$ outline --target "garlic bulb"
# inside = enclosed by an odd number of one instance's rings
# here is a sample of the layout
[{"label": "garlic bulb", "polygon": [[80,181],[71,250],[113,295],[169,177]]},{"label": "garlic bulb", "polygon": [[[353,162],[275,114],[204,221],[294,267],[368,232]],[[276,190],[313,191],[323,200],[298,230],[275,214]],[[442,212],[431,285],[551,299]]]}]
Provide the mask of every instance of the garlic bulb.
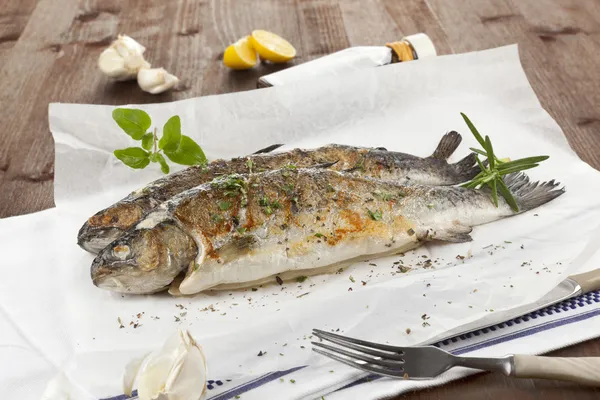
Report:
[{"label": "garlic bulb", "polygon": [[156,94],[161,93],[175,86],[179,81],[179,79],[173,75],[168,73],[164,68],[142,68],[138,71],[137,78],[138,84],[141,89],[152,94]]},{"label": "garlic bulb", "polygon": [[135,79],[140,68],[150,68],[150,64],[144,59],[143,54],[146,48],[127,35],[119,35],[117,40],[111,43],[111,45],[101,53],[98,62],[99,67],[107,76],[120,81],[124,80]]},{"label": "garlic bulb", "polygon": [[203,399],[207,390],[207,368],[205,358],[202,349],[194,340],[187,330],[179,330],[176,334],[169,338],[161,349],[146,356],[132,360],[126,368],[123,381],[125,394],[131,396],[133,385],[137,376],[137,386],[139,400],[199,400]]}]

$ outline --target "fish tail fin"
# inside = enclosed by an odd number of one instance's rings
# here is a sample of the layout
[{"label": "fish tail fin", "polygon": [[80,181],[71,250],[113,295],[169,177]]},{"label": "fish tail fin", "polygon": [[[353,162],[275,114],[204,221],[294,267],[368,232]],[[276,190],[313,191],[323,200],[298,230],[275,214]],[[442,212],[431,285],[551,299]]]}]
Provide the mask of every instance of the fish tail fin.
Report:
[{"label": "fish tail fin", "polygon": [[481,172],[481,170],[476,161],[476,153],[471,153],[456,163],[452,165],[456,172],[461,182],[466,182],[470,180],[474,177]]},{"label": "fish tail fin", "polygon": [[565,192],[565,188],[556,188],[561,184],[553,180],[546,182],[531,182],[528,176],[523,173],[512,173],[504,177],[504,182],[513,195],[519,207],[519,212],[524,212],[538,207],[552,200],[561,195]]},{"label": "fish tail fin", "polygon": [[441,160],[445,160],[449,158],[456,150],[460,144],[462,140],[461,135],[455,131],[450,131],[443,136],[434,152],[430,157]]}]

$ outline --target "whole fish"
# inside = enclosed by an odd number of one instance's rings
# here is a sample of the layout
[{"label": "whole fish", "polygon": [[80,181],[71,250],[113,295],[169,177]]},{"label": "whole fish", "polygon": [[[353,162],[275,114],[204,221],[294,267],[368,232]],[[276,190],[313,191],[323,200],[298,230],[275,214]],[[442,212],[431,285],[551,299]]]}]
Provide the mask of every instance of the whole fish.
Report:
[{"label": "whole fish", "polygon": [[[461,183],[469,180],[479,172],[473,153],[455,164],[449,164],[445,161],[456,149],[463,138],[456,132],[452,131],[443,136],[436,150],[430,157],[424,158],[398,152],[387,151],[383,148],[364,148],[340,145],[331,145],[309,150],[296,149],[292,151],[268,154],[259,154],[227,160],[217,160],[204,167],[195,166],[154,181],[145,187],[132,193],[124,199],[92,216],[81,228],[78,235],[78,244],[88,252],[96,253],[136,224],[148,211],[177,194],[225,174],[244,173],[277,169],[289,164],[299,167],[306,167],[324,163],[336,162],[331,168],[335,170],[346,170],[354,174],[375,177],[405,183],[410,182],[434,185],[449,185]],[[258,152],[267,153],[279,145],[275,145]]]},{"label": "whole fish", "polygon": [[[211,288],[226,289],[256,285],[271,281],[322,272],[360,260],[408,250],[430,240],[457,242],[469,241],[472,227],[515,214],[501,197],[498,208],[493,205],[489,191],[446,186],[405,185],[323,169],[312,168],[304,169],[285,168],[262,173],[225,176],[177,195],[153,210],[131,230],[101,251],[92,264],[91,275],[95,285],[113,291],[129,293],[150,293],[163,290],[182,272],[186,274],[179,287],[181,294],[194,294]],[[554,181],[542,184],[532,183],[522,174],[505,179],[522,212],[538,207],[563,193]]]}]

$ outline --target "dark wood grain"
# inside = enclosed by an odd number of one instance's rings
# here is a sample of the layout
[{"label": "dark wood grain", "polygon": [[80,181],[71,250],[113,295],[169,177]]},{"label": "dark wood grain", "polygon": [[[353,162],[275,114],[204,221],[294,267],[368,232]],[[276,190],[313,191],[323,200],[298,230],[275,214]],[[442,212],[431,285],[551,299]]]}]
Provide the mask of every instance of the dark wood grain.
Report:
[{"label": "dark wood grain", "polygon": [[[198,96],[254,89],[258,77],[284,67],[265,64],[250,71],[232,72],[221,65],[222,52],[227,45],[254,29],[267,29],[280,34],[296,46],[299,56],[290,64],[301,63],[343,48],[356,45],[380,45],[420,31],[430,34],[441,54],[458,53],[517,43],[526,73],[543,105],[563,129],[571,145],[584,161],[600,169],[600,2],[595,0],[300,0],[129,0],[0,0],[0,120],[4,124],[0,136],[0,218],[53,207],[53,143],[47,124],[47,105],[53,101],[104,104],[163,102]],[[534,380],[516,380],[490,374],[481,374],[443,387],[402,396],[411,399],[600,399],[600,391],[576,385]],[[112,83],[96,70],[97,56],[118,33],[127,33],[148,46],[147,58],[154,66],[162,66],[182,79],[178,89],[156,96],[141,92],[134,83]],[[600,356],[599,341],[591,341],[552,353],[558,356]]]}]

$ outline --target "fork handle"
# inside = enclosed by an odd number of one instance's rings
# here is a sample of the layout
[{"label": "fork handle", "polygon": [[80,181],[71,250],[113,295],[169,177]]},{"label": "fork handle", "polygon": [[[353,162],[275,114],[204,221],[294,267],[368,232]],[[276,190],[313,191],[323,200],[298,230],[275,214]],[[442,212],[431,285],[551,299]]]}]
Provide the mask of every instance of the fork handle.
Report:
[{"label": "fork handle", "polygon": [[519,378],[538,378],[577,382],[577,383],[596,386],[600,386],[600,357],[587,357],[569,358],[549,357],[525,355],[514,355],[514,369],[512,375]]}]

